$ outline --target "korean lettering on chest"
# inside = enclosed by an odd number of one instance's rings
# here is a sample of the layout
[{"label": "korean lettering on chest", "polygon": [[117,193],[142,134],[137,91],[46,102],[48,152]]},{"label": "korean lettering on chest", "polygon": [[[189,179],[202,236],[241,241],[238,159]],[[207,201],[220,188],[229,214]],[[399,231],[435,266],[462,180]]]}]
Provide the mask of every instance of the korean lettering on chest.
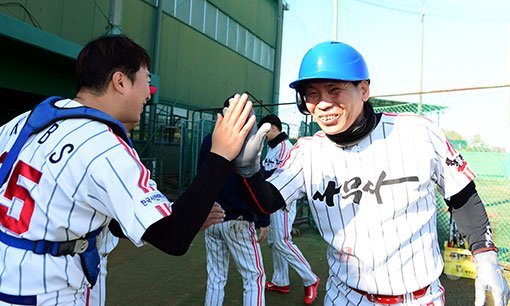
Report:
[{"label": "korean lettering on chest", "polygon": [[411,161],[416,162],[415,153],[410,150],[394,150],[388,151],[388,146],[383,142],[367,146],[361,144],[343,148],[332,146],[320,151],[321,159],[313,159],[309,170],[311,178],[311,197],[315,205],[325,205],[329,207],[351,205],[382,205],[389,204],[396,205],[395,201],[402,201],[401,205],[407,205],[412,198],[419,196],[415,191],[420,187],[420,178],[430,176],[424,173],[420,174],[417,169],[423,169],[423,165],[409,165]]}]

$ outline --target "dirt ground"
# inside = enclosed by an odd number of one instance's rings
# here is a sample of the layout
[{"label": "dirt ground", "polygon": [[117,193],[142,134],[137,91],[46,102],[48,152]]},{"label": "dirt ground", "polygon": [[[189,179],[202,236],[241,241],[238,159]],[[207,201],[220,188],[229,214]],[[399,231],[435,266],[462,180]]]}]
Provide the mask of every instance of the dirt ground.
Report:
[{"label": "dirt ground", "polygon": [[[123,240],[109,258],[107,284],[107,305],[142,305],[146,306],[159,305],[182,305],[191,306],[204,304],[206,276],[205,261],[205,251],[203,233],[199,233],[186,255],[179,257],[170,256],[150,246],[137,248],[127,241]],[[317,233],[306,226],[301,228],[301,237],[295,237],[294,241],[299,247],[310,263],[314,271],[321,279],[318,296],[314,305],[323,305],[327,275],[326,246]],[[470,279],[464,279],[452,280],[443,275],[441,281],[446,291],[446,305],[453,306],[463,306],[474,305],[474,281]],[[304,296],[302,284],[298,275],[291,268],[291,292],[285,295],[272,292],[266,292],[266,305],[302,305]],[[225,306],[235,306],[242,305],[242,281],[232,262],[230,266],[229,281],[226,287]],[[272,258],[267,243],[263,243],[262,248],[267,279],[271,278],[272,268]]]}]

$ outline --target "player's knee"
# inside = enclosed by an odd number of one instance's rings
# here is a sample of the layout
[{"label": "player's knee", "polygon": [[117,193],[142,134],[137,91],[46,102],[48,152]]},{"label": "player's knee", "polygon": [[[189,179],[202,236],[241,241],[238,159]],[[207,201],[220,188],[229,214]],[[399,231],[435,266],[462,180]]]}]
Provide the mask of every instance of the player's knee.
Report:
[{"label": "player's knee", "polygon": [[246,291],[246,289],[258,284],[260,280],[264,280],[260,283],[265,283],[265,278],[266,280],[265,273],[262,271],[251,271],[250,273],[246,273],[242,276],[243,278],[243,287]]},{"label": "player's knee", "polygon": [[283,252],[287,250],[289,246],[288,243],[288,242],[283,239],[276,241],[273,244],[273,249],[279,251],[279,252]]},{"label": "player's knee", "polygon": [[221,290],[225,287],[227,280],[227,278],[223,278],[221,279],[217,278],[212,281],[208,281],[207,284],[207,288],[211,290]]}]

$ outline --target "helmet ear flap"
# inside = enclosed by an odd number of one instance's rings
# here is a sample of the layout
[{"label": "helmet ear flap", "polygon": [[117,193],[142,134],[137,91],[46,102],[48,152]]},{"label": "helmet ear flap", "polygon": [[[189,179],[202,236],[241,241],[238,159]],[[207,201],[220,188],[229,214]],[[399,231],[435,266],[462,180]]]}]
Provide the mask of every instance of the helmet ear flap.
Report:
[{"label": "helmet ear flap", "polygon": [[299,90],[296,90],[296,102],[298,109],[302,114],[306,115],[310,115],[310,113],[306,105],[306,98],[304,94]]}]

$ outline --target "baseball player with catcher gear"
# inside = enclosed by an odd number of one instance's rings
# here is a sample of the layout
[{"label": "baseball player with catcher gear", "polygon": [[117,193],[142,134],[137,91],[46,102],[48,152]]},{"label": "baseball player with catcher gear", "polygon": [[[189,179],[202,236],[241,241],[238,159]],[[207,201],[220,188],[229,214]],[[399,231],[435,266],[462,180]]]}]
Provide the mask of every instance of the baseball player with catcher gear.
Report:
[{"label": "baseball player with catcher gear", "polygon": [[[269,230],[268,243],[272,251],[273,265],[274,269],[272,280],[267,282],[265,286],[267,290],[273,291],[286,294],[290,292],[289,265],[299,274],[303,281],[305,296],[304,300],[305,304],[311,304],[317,298],[317,290],[319,283],[319,278],[313,272],[310,265],[300,250],[292,240],[292,228],[296,215],[296,200],[285,207],[287,208],[278,210],[270,215],[270,226]],[[272,126],[267,134],[267,144],[268,146],[266,156],[262,162],[265,178],[269,177],[281,164],[292,147],[292,143],[289,141],[286,133],[282,131],[282,124],[280,119],[275,114],[269,114],[261,119],[258,124],[260,128],[264,123],[268,123]]]},{"label": "baseball player with catcher gear", "polygon": [[0,128],[0,194],[0,297],[0,305],[86,305],[85,289],[96,284],[99,272],[100,258],[97,247],[100,232],[108,225],[114,235],[128,238],[137,247],[149,243],[169,254],[182,256],[187,250],[191,242],[210,214],[213,204],[233,166],[232,162],[241,150],[244,140],[255,123],[255,117],[250,115],[252,103],[237,98],[223,115],[218,114],[212,138],[212,146],[189,189],[172,203],[160,192],[136,153],[122,123],[138,123],[144,105],[150,97],[150,58],[144,49],[124,35],[97,38],[88,43],[78,56],[76,65],[78,92],[73,99],[51,97],[39,104],[31,111],[18,116]]},{"label": "baseball player with catcher gear", "polygon": [[[262,172],[255,167],[242,173],[248,194],[252,196],[252,205],[262,211],[271,212],[302,197],[306,197],[319,232],[328,245],[327,257],[329,268],[329,277],[326,284],[325,305],[444,305],[444,290],[439,281],[443,268],[436,227],[436,188],[445,199],[461,232],[467,237],[469,248],[477,262],[476,293],[475,306],[485,304],[485,290],[491,290],[497,306],[506,306],[509,296],[508,285],[497,262],[497,248],[492,239],[490,223],[474,182],[475,175],[438,127],[426,118],[414,115],[376,113],[368,102],[370,81],[366,63],[360,53],[349,45],[339,42],[323,42],[310,49],[303,58],[298,79],[289,85],[296,90],[298,108],[304,114],[311,114],[322,130],[314,135],[300,139],[282,164],[266,182]],[[245,162],[242,166],[246,169],[257,163],[260,136],[247,138],[247,143],[241,153]],[[251,131],[254,135],[266,133]]]},{"label": "baseball player with catcher gear", "polygon": [[[260,306],[265,305],[264,283],[266,278],[264,270],[263,261],[260,244],[267,236],[269,229],[269,216],[262,214],[256,214],[249,210],[245,196],[241,191],[241,187],[236,177],[233,169],[216,200],[226,213],[223,222],[213,225],[205,230],[205,239],[207,263],[207,281],[205,301],[205,306],[223,306],[225,292],[224,291],[228,278],[230,254],[242,278],[243,284],[243,305]],[[211,146],[211,135],[209,134],[203,140],[198,161],[199,168]],[[260,227],[260,234],[257,238],[256,227]]]}]

